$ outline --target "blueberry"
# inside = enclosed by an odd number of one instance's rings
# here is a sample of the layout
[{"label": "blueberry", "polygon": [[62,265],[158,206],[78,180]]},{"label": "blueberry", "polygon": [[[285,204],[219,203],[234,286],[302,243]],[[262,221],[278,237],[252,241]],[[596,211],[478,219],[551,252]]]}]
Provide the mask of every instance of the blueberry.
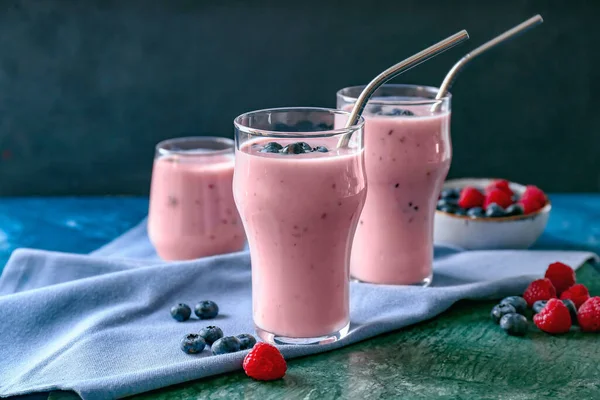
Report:
[{"label": "blueberry", "polygon": [[460,195],[460,189],[456,188],[450,188],[442,190],[440,197],[443,199],[458,199]]},{"label": "blueberry", "polygon": [[298,132],[311,132],[315,129],[314,125],[311,121],[305,120],[301,120],[295,124],[295,127]]},{"label": "blueberry", "polygon": [[459,208],[456,209],[455,213],[456,215],[465,216],[467,215],[467,210],[464,209],[459,207]]},{"label": "blueberry", "polygon": [[522,215],[524,214],[524,210],[522,206],[518,204],[512,204],[506,208],[506,215],[509,216],[513,216]]},{"label": "blueberry", "polygon": [[206,346],[205,340],[198,334],[188,334],[182,339],[180,344],[181,348],[185,353],[190,354],[195,354],[203,351]]},{"label": "blueberry", "polygon": [[290,154],[300,154],[304,153],[304,149],[301,143],[292,143],[287,145],[281,150],[281,153]]},{"label": "blueberry", "polygon": [[439,200],[438,199],[437,206],[438,209],[442,207],[447,206],[455,208],[458,208],[458,203],[457,199],[447,198],[443,198]]},{"label": "blueberry", "polygon": [[523,336],[527,333],[528,327],[528,321],[523,315],[515,313],[504,314],[500,320],[500,327],[510,335],[517,336]]},{"label": "blueberry", "polygon": [[252,335],[248,334],[241,334],[236,336],[240,343],[240,350],[243,350],[250,349],[256,344],[256,340]]},{"label": "blueberry", "polygon": [[278,153],[283,147],[282,145],[276,142],[268,142],[260,151],[260,152],[267,153]]},{"label": "blueberry", "polygon": [[495,203],[490,203],[487,207],[485,215],[488,217],[493,218],[504,217],[506,214],[505,210],[502,207]]},{"label": "blueberry", "polygon": [[321,152],[324,153],[328,152],[328,149],[324,146],[318,146],[314,148],[313,147],[313,151]]},{"label": "blueberry", "polygon": [[457,210],[457,208],[452,206],[446,205],[439,207],[436,209],[439,210],[439,211],[452,214],[456,212]]},{"label": "blueberry", "polygon": [[502,304],[507,304],[512,305],[515,309],[517,313],[524,315],[526,311],[527,307],[527,303],[523,297],[517,296],[510,296],[505,298],[499,303]]},{"label": "blueberry", "polygon": [[212,345],[214,342],[223,337],[223,332],[220,327],[212,326],[207,326],[209,327],[202,328],[199,333],[199,334],[205,341],[208,345]]},{"label": "blueberry", "polygon": [[209,300],[205,300],[198,303],[195,307],[194,311],[197,317],[201,319],[210,319],[214,318],[218,315],[219,309],[215,302]]},{"label": "blueberry", "polygon": [[378,115],[393,116],[413,116],[415,115],[412,111],[403,109],[395,108],[389,112],[385,112],[381,111],[377,113]]},{"label": "blueberry", "polygon": [[325,131],[332,130],[333,128],[333,126],[329,124],[323,123],[318,123],[320,124],[316,125],[316,131]]},{"label": "blueberry", "polygon": [[484,210],[480,207],[474,207],[467,210],[467,215],[472,218],[480,218],[485,216],[485,214]]},{"label": "blueberry", "polygon": [[546,300],[537,300],[539,301],[535,301],[532,307],[534,313],[536,313],[536,314],[542,311],[542,310],[546,305],[548,301]]},{"label": "blueberry", "polygon": [[295,132],[295,128],[288,125],[284,123],[275,123],[274,127],[274,131],[281,132]]},{"label": "blueberry", "polygon": [[231,336],[221,338],[214,342],[211,347],[213,355],[217,355],[236,352],[240,350],[240,346],[241,344],[239,338]]},{"label": "blueberry", "polygon": [[516,313],[515,309],[512,305],[508,304],[499,304],[495,306],[494,307],[491,312],[491,316],[494,322],[498,323],[503,316],[510,313]]},{"label": "blueberry", "polygon": [[577,319],[577,309],[573,301],[569,299],[567,299],[562,300],[562,301],[569,310],[571,316],[572,324],[576,324],[578,320]]},{"label": "blueberry", "polygon": [[309,144],[305,142],[299,142],[299,143],[302,147],[305,153],[306,152],[311,152],[313,150]]},{"label": "blueberry", "polygon": [[181,322],[185,321],[189,319],[191,315],[191,308],[186,304],[180,303],[172,307],[170,311],[172,317],[176,320],[180,322]]}]

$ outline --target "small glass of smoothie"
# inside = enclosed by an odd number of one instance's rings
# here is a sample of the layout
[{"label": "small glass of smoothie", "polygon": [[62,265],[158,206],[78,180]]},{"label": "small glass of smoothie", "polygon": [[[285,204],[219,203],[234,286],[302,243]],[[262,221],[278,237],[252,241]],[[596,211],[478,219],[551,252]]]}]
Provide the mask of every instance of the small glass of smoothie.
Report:
[{"label": "small glass of smoothie", "polygon": [[245,234],[234,203],[232,188],[234,161],[234,140],[217,137],[187,137],[163,141],[156,146],[156,150],[152,176],[148,224],[149,237],[160,257],[165,260],[186,260],[243,250],[245,243]]},{"label": "small glass of smoothie", "polygon": [[[367,192],[363,150],[363,120],[353,127],[335,129],[347,121],[349,114],[339,110],[316,108],[283,108],[250,112],[237,117],[234,122],[236,135],[236,157],[234,179],[234,197],[248,238],[252,267],[253,318],[258,335],[264,340],[272,343],[307,344],[329,343],[345,336],[349,328],[349,266],[351,245]],[[338,140],[345,134],[350,136],[349,146],[337,148]]]},{"label": "small glass of smoothie", "polygon": [[[365,120],[365,161],[369,190],[354,240],[351,261],[351,273],[353,278],[365,282],[380,284],[411,285],[428,286],[432,280],[433,238],[434,214],[438,197],[450,166],[452,152],[450,134],[451,95],[435,101],[438,88],[389,84],[379,88],[368,103],[363,113]],[[339,109],[350,111],[364,86],[344,88],[337,93],[337,105]]]}]

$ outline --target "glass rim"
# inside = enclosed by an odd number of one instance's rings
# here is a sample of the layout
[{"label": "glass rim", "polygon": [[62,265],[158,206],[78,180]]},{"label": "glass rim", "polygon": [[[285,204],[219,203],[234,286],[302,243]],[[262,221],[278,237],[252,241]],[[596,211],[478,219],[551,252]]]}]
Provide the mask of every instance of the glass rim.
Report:
[{"label": "glass rim", "polygon": [[[432,105],[437,103],[449,101],[453,95],[449,92],[444,96],[439,99],[434,99],[438,92],[439,88],[431,86],[408,84],[383,84],[378,90],[383,88],[402,89],[413,89],[425,92],[434,96],[430,99],[400,100],[396,99],[392,100],[387,100],[384,98],[390,96],[382,96],[376,99],[371,98],[367,103],[371,105]],[[360,93],[367,85],[356,85],[343,88],[338,90],[336,94],[338,98],[342,98],[347,103],[354,103],[358,100],[358,96],[353,96],[343,93],[347,91],[354,89]]]},{"label": "glass rim", "polygon": [[[157,154],[161,156],[167,156],[171,155],[195,157],[212,156],[232,153],[235,147],[235,143],[233,139],[224,137],[208,136],[189,136],[187,137],[181,137],[166,139],[156,144],[155,149]],[[223,144],[223,149],[215,149],[200,147],[200,146],[190,149],[168,149],[166,146],[179,143],[186,143],[184,142],[213,143]]]},{"label": "glass rim", "polygon": [[280,107],[278,108],[270,108],[251,111],[239,115],[233,120],[235,128],[244,133],[256,136],[279,138],[300,137],[309,137],[313,138],[324,137],[331,137],[357,131],[363,127],[365,122],[364,117],[361,116],[358,123],[347,128],[343,128],[319,131],[286,132],[280,131],[271,131],[263,129],[251,128],[241,123],[242,118],[273,112],[305,111],[318,112],[325,112],[334,115],[345,115],[349,117],[351,113],[347,111],[332,108],[316,107]]}]

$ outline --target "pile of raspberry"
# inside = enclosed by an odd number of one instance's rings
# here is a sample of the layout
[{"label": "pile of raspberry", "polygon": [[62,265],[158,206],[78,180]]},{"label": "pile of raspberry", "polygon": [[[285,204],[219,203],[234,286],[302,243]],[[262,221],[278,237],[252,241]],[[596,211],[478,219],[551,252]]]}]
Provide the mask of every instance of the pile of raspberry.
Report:
[{"label": "pile of raspberry", "polygon": [[476,218],[488,217],[493,218],[531,214],[541,209],[548,203],[548,199],[545,193],[535,185],[528,185],[523,193],[520,197],[512,191],[507,180],[502,179],[492,181],[489,185],[482,190],[472,186],[467,186],[461,189],[447,189],[442,192],[437,204],[437,209],[444,212]]},{"label": "pile of raspberry", "polygon": [[507,297],[494,307],[491,314],[493,320],[497,323],[509,334],[517,336],[524,336],[528,329],[526,316],[527,308],[531,308],[533,312],[533,323],[542,331],[552,334],[568,333],[573,325],[579,325],[580,330],[584,332],[600,332],[600,297],[591,297],[587,288],[582,284],[577,284],[574,270],[569,266],[560,262],[556,262],[549,265],[544,278],[533,281],[527,288],[522,297],[518,296]]}]

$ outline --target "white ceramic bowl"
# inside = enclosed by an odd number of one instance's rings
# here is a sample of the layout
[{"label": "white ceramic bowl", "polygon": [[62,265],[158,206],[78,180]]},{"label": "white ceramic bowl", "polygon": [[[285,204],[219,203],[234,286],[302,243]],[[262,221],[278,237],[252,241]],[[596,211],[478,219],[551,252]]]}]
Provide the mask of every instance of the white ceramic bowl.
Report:
[{"label": "white ceramic bowl", "polygon": [[[436,211],[434,222],[434,243],[439,244],[448,244],[471,250],[486,249],[526,249],[533,245],[543,232],[547,224],[551,208],[550,201],[543,208],[531,214],[496,218],[480,218],[474,219],[467,216],[461,216],[440,211]],[[445,182],[444,188],[462,188],[466,186],[473,186],[482,190],[495,179],[465,178],[463,179],[449,180]],[[520,195],[525,191],[525,186],[510,182],[510,187],[513,192]]]}]

